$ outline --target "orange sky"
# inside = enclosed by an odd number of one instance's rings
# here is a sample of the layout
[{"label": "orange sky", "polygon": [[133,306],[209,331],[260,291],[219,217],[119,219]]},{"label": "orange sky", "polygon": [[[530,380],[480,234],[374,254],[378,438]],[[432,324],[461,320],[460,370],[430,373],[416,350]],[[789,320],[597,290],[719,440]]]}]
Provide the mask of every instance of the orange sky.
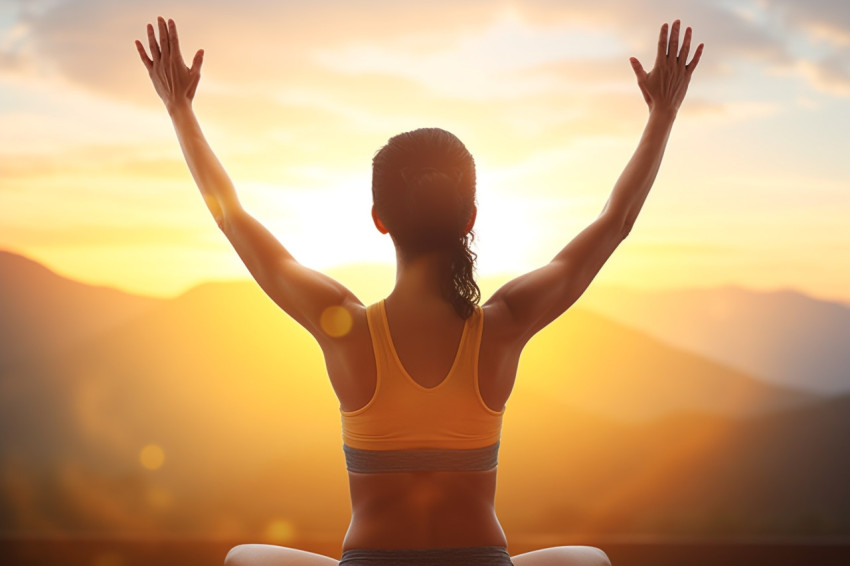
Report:
[{"label": "orange sky", "polygon": [[841,2],[818,1],[804,6],[788,1],[727,3],[684,1],[673,16],[657,1],[636,6],[621,0],[588,3],[508,2],[359,3],[355,2],[278,3],[248,2],[235,14],[225,2],[143,2],[130,5],[84,0],[76,2],[4,3],[0,11],[0,247],[30,255],[69,277],[147,294],[174,295],[203,280],[248,276],[207,213],[183,163],[169,122],[132,45],[158,13],[176,19],[185,51],[207,51],[195,108],[209,139],[229,171],[247,208],[270,227],[303,263],[322,269],[359,262],[393,262],[392,247],[370,224],[370,157],[393,133],[431,124],[454,131],[474,153],[479,171],[479,256],[482,275],[518,273],[544,263],[598,214],[638,138],[647,112],[628,64],[630,54],[650,65],[658,25],[674,16],[695,27],[695,39],[706,43],[705,55],[672,136],[659,178],[631,235],[599,276],[600,283],[645,287],[709,286],[730,283],[759,288],[793,287],[813,295],[850,302],[850,211],[848,147],[850,82],[850,15]]}]

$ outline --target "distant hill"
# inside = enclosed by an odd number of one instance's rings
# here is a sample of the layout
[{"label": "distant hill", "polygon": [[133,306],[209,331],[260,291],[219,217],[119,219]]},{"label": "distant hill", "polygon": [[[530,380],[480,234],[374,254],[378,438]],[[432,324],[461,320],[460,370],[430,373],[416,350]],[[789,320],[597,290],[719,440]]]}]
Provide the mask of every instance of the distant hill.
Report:
[{"label": "distant hill", "polygon": [[[320,351],[310,335],[282,313],[252,282],[202,285],[177,298],[163,303],[59,356],[39,359],[0,376],[0,488],[3,500],[0,528],[49,529],[51,524],[74,530],[201,532],[208,534],[262,531],[273,513],[285,510],[285,518],[296,515],[300,528],[344,528],[349,507],[340,438],[338,405],[325,375]],[[142,448],[151,443],[160,446],[166,455],[163,467],[154,471],[143,469],[139,457]],[[338,500],[337,507],[317,506],[309,496]],[[275,491],[259,500],[253,490],[264,484]]]},{"label": "distant hill", "polygon": [[592,287],[581,300],[581,305],[656,337],[676,347],[697,353],[776,384],[821,394],[841,394],[850,392],[850,350],[847,346],[850,333],[850,307],[841,303],[818,300],[791,290],[764,292],[729,286],[721,288],[663,291],[643,291],[620,288]]},{"label": "distant hill", "polygon": [[541,392],[553,398],[565,408],[623,420],[656,418],[664,415],[696,411],[730,416],[755,414],[789,407],[810,401],[812,396],[766,383],[704,357],[679,350],[636,330],[579,307],[574,307],[544,330],[527,345],[521,360],[517,386]]},{"label": "distant hill", "polygon": [[158,299],[133,295],[108,288],[87,285],[62,277],[28,258],[6,251],[0,251],[0,368],[25,361],[33,357],[41,357],[51,352],[77,344],[87,338],[132,318],[159,303]]},{"label": "distant hill", "polygon": [[[503,434],[498,506],[506,530],[526,533],[624,533],[654,535],[713,536],[752,535],[756,536],[850,535],[850,452],[846,435],[850,427],[850,395],[777,414],[733,419],[701,414],[677,415],[629,426],[577,413],[566,413],[542,395],[518,394],[516,404],[534,408],[538,418],[523,421],[509,420]],[[546,439],[544,448],[529,440],[534,438]],[[526,407],[516,406],[517,412],[526,412]]]},{"label": "distant hill", "polygon": [[[338,405],[325,374],[321,352],[310,336],[287,317],[251,282],[204,284],[175,299],[158,301],[64,349],[0,369],[0,529],[34,532],[195,533],[253,538],[274,529],[295,536],[328,535],[342,538],[350,512],[340,436]],[[521,361],[517,384],[505,418],[497,507],[508,533],[552,532],[635,533],[850,533],[850,507],[845,496],[847,400],[821,402],[811,396],[769,385],[700,356],[683,352],[585,309],[577,307],[533,339]],[[149,443],[161,447],[165,461],[160,469],[144,469],[139,454]]]}]

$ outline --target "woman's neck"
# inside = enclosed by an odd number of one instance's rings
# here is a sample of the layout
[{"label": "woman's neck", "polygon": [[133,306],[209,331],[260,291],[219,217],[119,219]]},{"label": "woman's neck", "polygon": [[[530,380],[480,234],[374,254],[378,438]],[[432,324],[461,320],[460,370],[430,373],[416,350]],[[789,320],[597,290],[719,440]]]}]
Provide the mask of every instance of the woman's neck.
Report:
[{"label": "woman's neck", "polygon": [[397,299],[409,304],[414,302],[418,303],[438,301],[445,302],[443,290],[449,269],[447,254],[439,252],[431,252],[421,253],[412,257],[397,249],[397,267],[395,287],[390,295],[393,300]]}]

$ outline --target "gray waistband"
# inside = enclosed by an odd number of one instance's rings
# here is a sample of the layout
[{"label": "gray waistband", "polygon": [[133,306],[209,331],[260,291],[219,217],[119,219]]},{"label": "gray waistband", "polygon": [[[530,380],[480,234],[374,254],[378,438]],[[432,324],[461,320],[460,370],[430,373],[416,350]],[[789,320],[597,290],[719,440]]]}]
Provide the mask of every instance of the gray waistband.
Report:
[{"label": "gray waistband", "polygon": [[499,441],[492,445],[475,449],[430,449],[390,450],[385,451],[357,449],[343,444],[347,469],[352,472],[369,473],[427,471],[483,471],[493,469],[497,464]]},{"label": "gray waistband", "polygon": [[472,547],[424,549],[352,549],[344,551],[339,566],[372,566],[376,565],[397,566],[514,566],[505,547],[493,546],[477,546]]}]

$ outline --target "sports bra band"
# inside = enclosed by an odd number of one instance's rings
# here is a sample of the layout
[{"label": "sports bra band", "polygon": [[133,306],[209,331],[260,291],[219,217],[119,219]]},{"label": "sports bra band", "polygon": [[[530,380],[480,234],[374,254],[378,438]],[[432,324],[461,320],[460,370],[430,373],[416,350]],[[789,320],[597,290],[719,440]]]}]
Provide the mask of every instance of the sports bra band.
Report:
[{"label": "sports bra band", "polygon": [[499,441],[494,444],[476,449],[435,449],[431,448],[398,450],[371,450],[354,448],[343,444],[347,469],[352,472],[367,473],[430,471],[486,471],[496,467],[499,447]]}]

